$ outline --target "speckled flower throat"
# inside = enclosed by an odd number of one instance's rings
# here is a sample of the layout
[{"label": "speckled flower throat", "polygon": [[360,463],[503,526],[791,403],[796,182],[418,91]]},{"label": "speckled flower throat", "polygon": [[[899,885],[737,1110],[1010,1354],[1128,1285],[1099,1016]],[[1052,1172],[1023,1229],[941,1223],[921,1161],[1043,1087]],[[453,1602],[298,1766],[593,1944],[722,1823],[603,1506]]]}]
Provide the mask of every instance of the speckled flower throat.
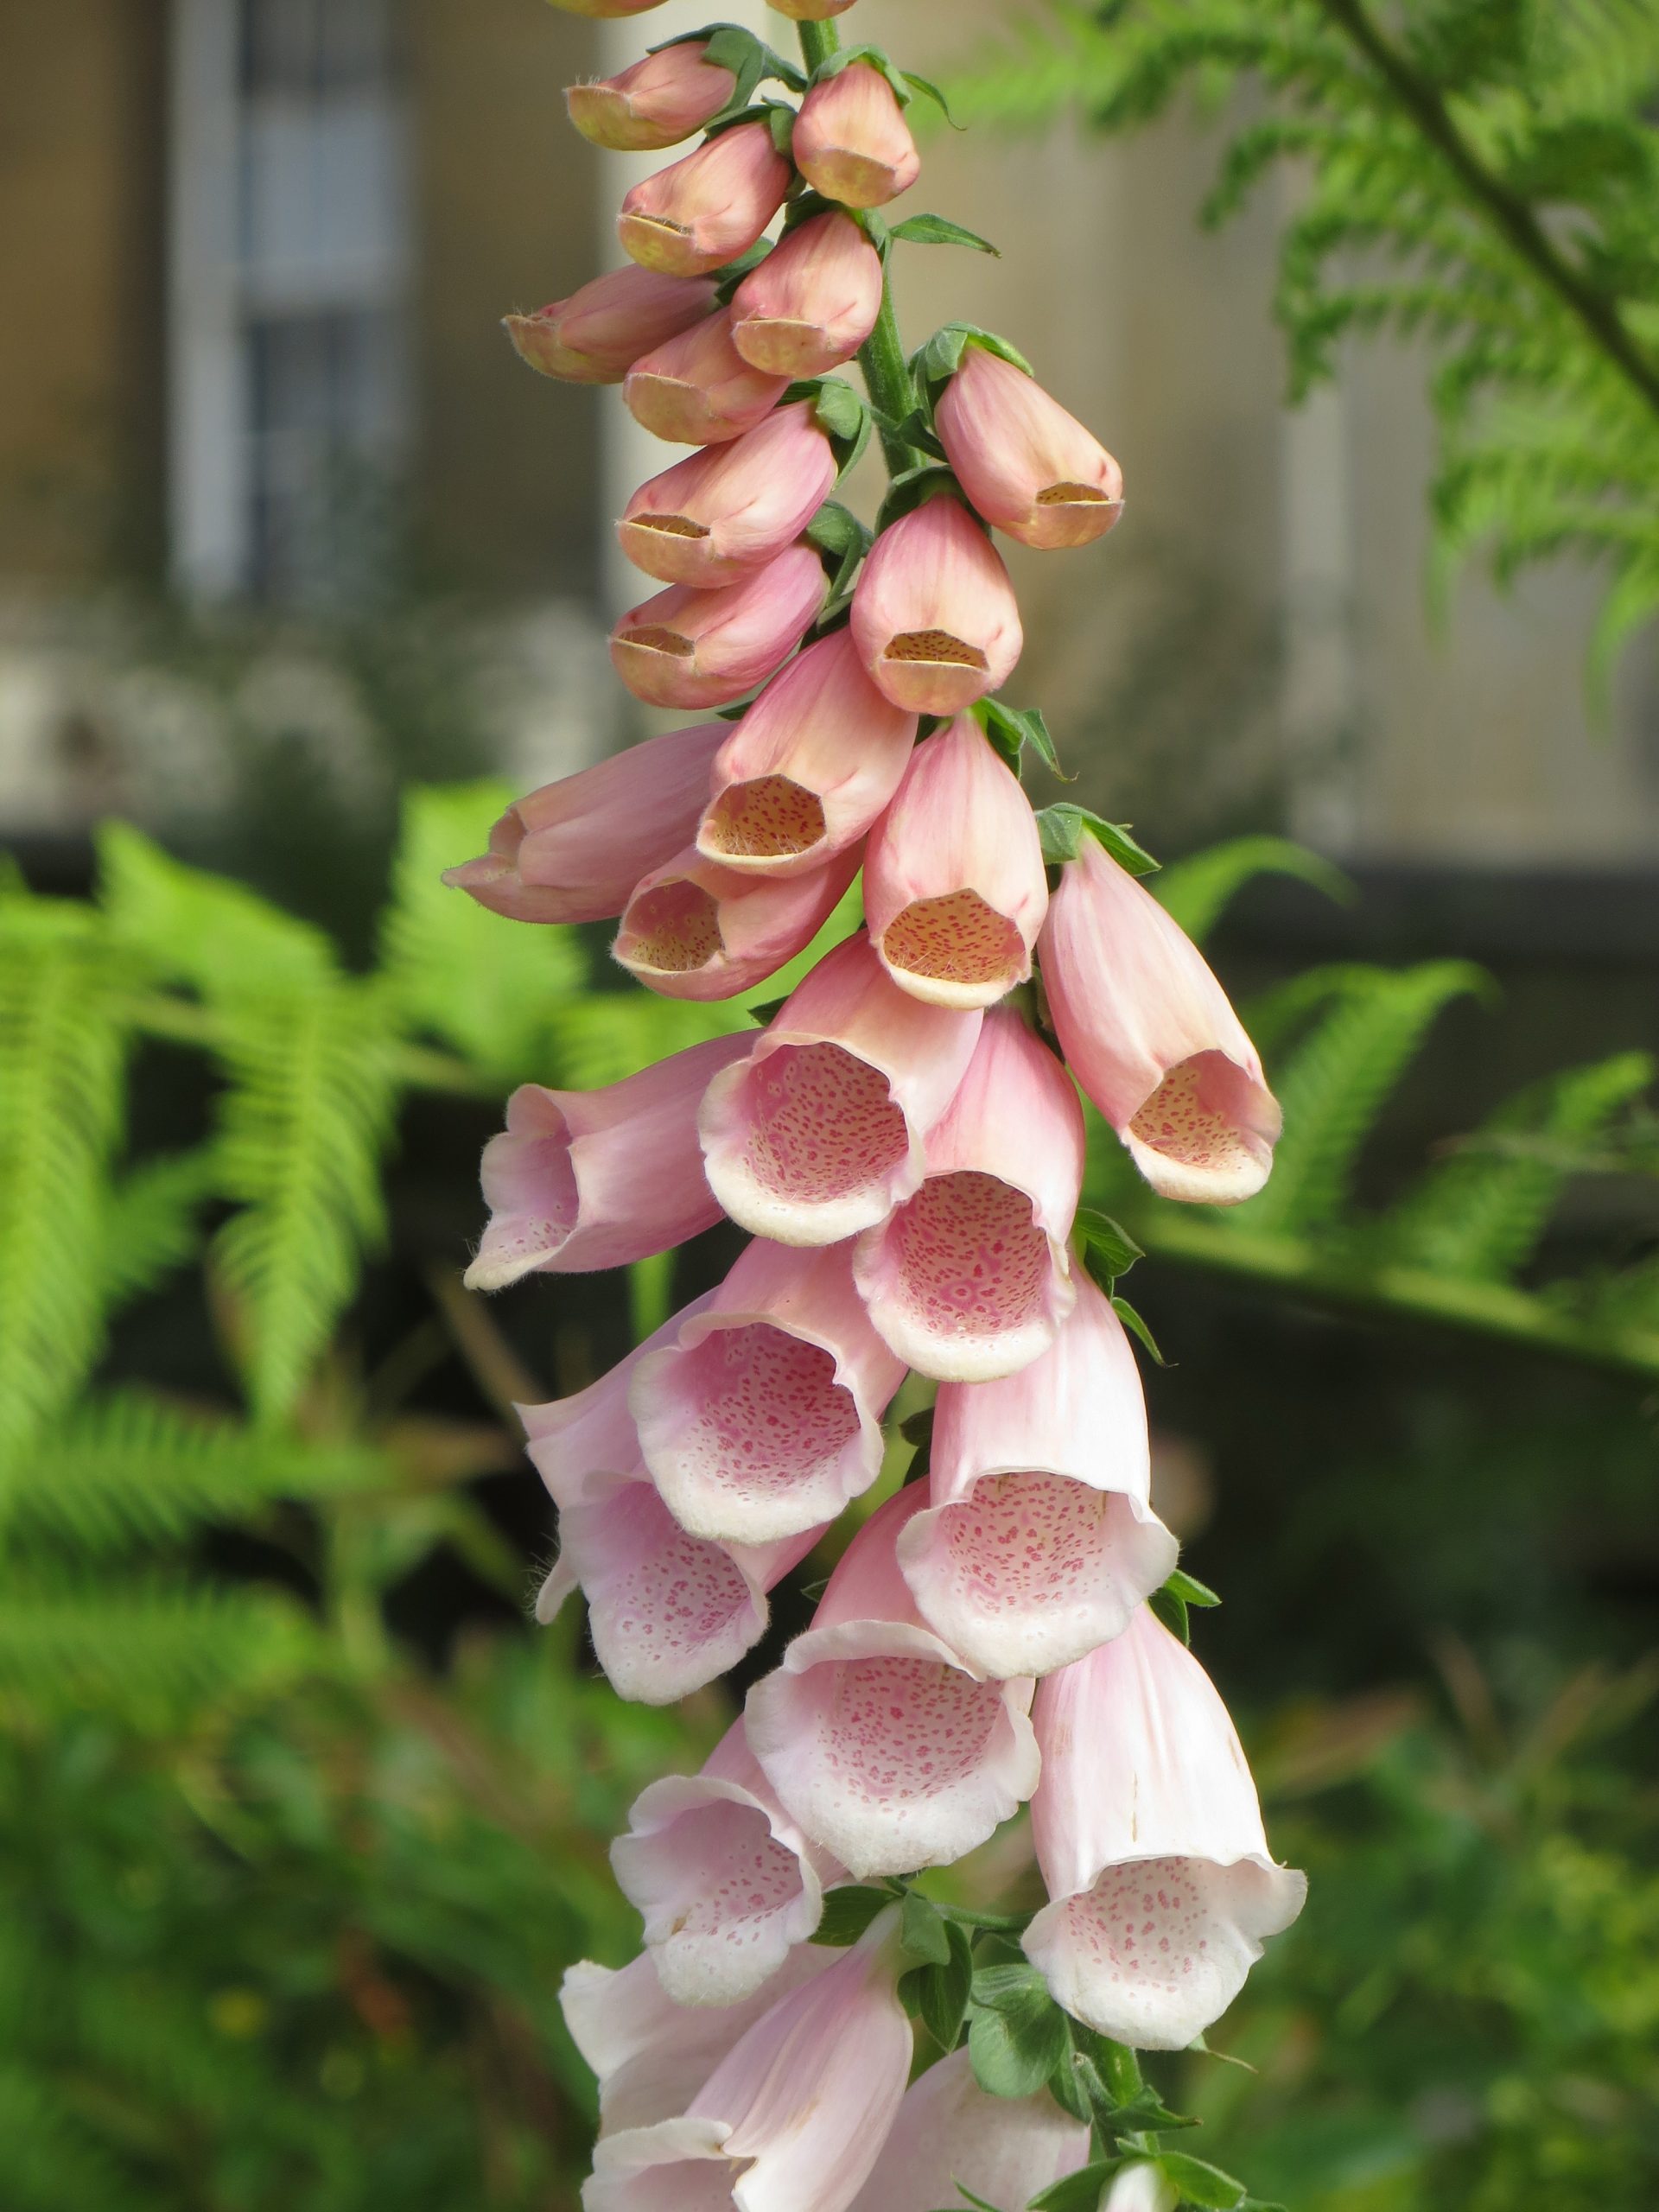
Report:
[{"label": "speckled flower throat", "polygon": [[[779,0],[799,26],[799,64],[730,24],[671,38],[610,80],[571,88],[571,121],[599,146],[682,151],[626,194],[618,223],[626,265],[507,327],[530,366],[567,382],[614,383],[641,425],[690,451],[632,495],[618,537],[651,586],[612,633],[616,673],[638,698],[704,719],[524,798],[449,880],[524,923],[615,920],[614,956],[646,988],[686,1003],[689,1048],[598,1091],[518,1090],[483,1163],[490,1218],[468,1279],[476,1288],[648,1260],[728,1217],[753,1238],[726,1276],[582,1394],[524,1411],[531,1454],[558,1510],[558,1554],[537,1612],[581,1592],[597,1658],[621,1694],[664,1704],[717,1680],[763,1638],[772,1588],[799,1570],[822,1585],[811,1622],[761,1676],[702,1772],[652,1784],[612,1857],[644,1929],[632,1964],[571,1968],[565,2016],[599,2081],[601,2120],[586,2212],[938,2212],[950,2203],[1081,2212],[1244,2204],[1243,2184],[1162,2140],[1172,2124],[1135,2055],[1200,2038],[1303,1901],[1303,1878],[1274,1862],[1236,1734],[1188,1643],[1188,1606],[1208,1602],[1152,1506],[1146,1414],[1120,1276],[1137,1254],[1115,1224],[1080,1208],[1090,1120],[1168,1199],[1229,1204],[1266,1181],[1280,1118],[1255,1051],[1202,957],[1140,880],[1154,865],[1124,830],[1065,802],[1033,812],[1021,772],[1057,763],[1043,717],[1001,698],[1024,641],[996,532],[1038,550],[1089,547],[1122,512],[1118,466],[1004,338],[958,321],[906,354],[891,281],[908,249],[986,244],[938,214],[881,215],[921,170],[907,110],[942,96],[877,47],[840,40],[853,0]],[[1031,1862],[1034,1911],[916,1877],[962,1860],[1014,1821],[996,1864]],[[875,445],[890,478],[869,528],[834,494]],[[659,0],[558,0],[588,16],[643,15]]]}]

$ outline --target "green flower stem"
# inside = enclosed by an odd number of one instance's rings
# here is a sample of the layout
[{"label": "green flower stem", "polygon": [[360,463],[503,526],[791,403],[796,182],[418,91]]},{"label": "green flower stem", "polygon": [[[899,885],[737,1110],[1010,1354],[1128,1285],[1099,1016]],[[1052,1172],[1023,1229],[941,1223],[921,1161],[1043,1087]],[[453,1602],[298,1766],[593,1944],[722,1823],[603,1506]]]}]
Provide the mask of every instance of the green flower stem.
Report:
[{"label": "green flower stem", "polygon": [[798,24],[800,48],[809,73],[816,70],[820,64],[840,48],[839,33],[835,21],[821,22],[801,21]]}]

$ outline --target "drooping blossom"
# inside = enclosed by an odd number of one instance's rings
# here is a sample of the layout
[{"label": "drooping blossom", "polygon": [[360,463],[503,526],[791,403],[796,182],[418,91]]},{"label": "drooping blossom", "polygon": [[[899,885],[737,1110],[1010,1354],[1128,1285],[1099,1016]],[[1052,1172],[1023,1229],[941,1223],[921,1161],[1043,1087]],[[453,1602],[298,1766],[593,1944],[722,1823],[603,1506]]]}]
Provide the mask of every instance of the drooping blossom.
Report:
[{"label": "drooping blossom", "polygon": [[758,120],[722,130],[688,155],[634,186],[625,196],[618,222],[618,236],[628,257],[641,265],[680,276],[701,276],[719,268],[755,244],[782,203],[791,182],[791,163],[776,150],[768,124]]},{"label": "drooping blossom", "polygon": [[601,2136],[645,2127],[678,2116],[741,2037],[783,1998],[824,1972],[843,1954],[808,1943],[796,1948],[770,1980],[751,1996],[728,2006],[693,2010],[674,2002],[663,1988],[653,1957],[646,1951],[619,1970],[582,1960],[568,1968],[559,1992],[561,2009],[574,2044],[598,2080]]},{"label": "drooping blossom", "polygon": [[855,1946],[765,2012],[723,2057],[678,2118],[601,2137],[582,2199],[585,2212],[845,2212],[874,2164],[901,2102],[912,2053],[912,2030],[894,1986],[903,1958],[897,1946],[898,1907],[883,1911]]},{"label": "drooping blossom", "polygon": [[815,189],[827,198],[859,209],[880,207],[909,188],[920,173],[920,159],[895,92],[881,72],[866,62],[855,62],[810,87],[801,104],[791,137],[795,165]]},{"label": "drooping blossom", "polygon": [[1253,1196],[1267,1180],[1282,1117],[1265,1082],[1259,1058],[1218,982],[1191,940],[1142,887],[1087,834],[1076,859],[1065,863],[1050,906],[1039,956],[1055,1029],[1080,1084],[1117,1134],[1140,1172],[1160,1195],[1177,1199],[1230,1205]]},{"label": "drooping blossom", "polygon": [[623,401],[641,426],[666,442],[704,445],[732,440],[755,428],[776,405],[787,387],[787,379],[762,373],[742,359],[732,342],[728,310],[705,315],[636,359],[623,375]]},{"label": "drooping blossom", "polygon": [[807,947],[849,887],[859,866],[860,849],[839,855],[810,873],[780,880],[756,879],[709,862],[690,844],[673,859],[644,875],[626,903],[612,950],[620,964],[661,995],[701,1001],[732,997],[760,982]]},{"label": "drooping blossom", "polygon": [[1077,1301],[1049,1350],[1014,1375],[986,1383],[941,1385],[934,1411],[927,1508],[908,1524],[899,1549],[900,1565],[924,1618],[976,1669],[992,1676],[1042,1675],[1073,1662],[1124,1630],[1135,1610],[1174,1570],[1179,1546],[1149,1506],[1150,1453],[1140,1378],[1124,1330],[1106,1298],[1079,1268],[1073,1276]]},{"label": "drooping blossom", "polygon": [[899,1566],[895,1548],[911,1517],[926,1504],[920,1487],[912,1485],[890,1500],[860,1529],[831,1576],[809,1630],[789,1644],[780,1666],[751,1689],[745,1711],[748,1743],[777,1795],[805,1834],[861,1878],[950,1863],[984,1841],[1034,1789],[1040,1763],[1029,1719],[1032,1682],[986,1681],[921,1620]]},{"label": "drooping blossom", "polygon": [[776,1543],[830,1520],[875,1479],[883,1454],[880,1418],[903,1376],[903,1366],[872,1330],[855,1289],[845,1246],[805,1252],[759,1239],[747,1247],[708,1303],[635,1368],[628,1398],[645,1463],[677,1519],[692,1533],[733,1543]]},{"label": "drooping blossom", "polygon": [[709,1039],[613,1084],[586,1091],[557,1090],[524,1084],[509,1099],[505,1132],[488,1141],[480,1175],[491,1217],[465,1281],[468,1288],[498,1291],[532,1271],[569,1273],[622,1266],[674,1247],[713,1224],[721,1210],[704,1176],[696,1122],[699,1103],[713,1076],[752,1049],[753,1039],[737,1036]]},{"label": "drooping blossom", "polygon": [[885,698],[865,676],[851,638],[843,627],[813,643],[774,677],[732,729],[711,768],[711,794],[696,841],[706,857],[740,873],[783,876],[808,870],[858,842],[889,804],[912,759],[918,718]]},{"label": "drooping blossom", "polygon": [[650,1784],[631,1808],[628,1832],[612,1847],[612,1862],[620,1889],[643,1916],[645,1939],[667,1993],[680,2004],[723,2006],[746,1998],[778,1972],[794,1947],[809,1940],[821,1917],[823,1884],[841,1873],[834,1860],[808,1842],[777,1800],[750,1751],[740,1716],[697,1775],[670,1777]]},{"label": "drooping blossom", "polygon": [[1020,367],[970,340],[935,409],[936,427],[950,463],[976,510],[991,524],[1030,547],[1046,549],[1079,546],[1105,535],[1122,512],[1122,477],[1117,464],[1093,436]]},{"label": "drooping blossom", "polygon": [[963,715],[914,749],[894,799],[872,830],[866,861],[863,901],[873,944],[888,973],[906,993],[938,1006],[988,1007],[1030,976],[1032,955],[1047,909],[1048,894],[1039,836],[1026,793],[971,717]]},{"label": "drooping blossom", "polygon": [[932,715],[954,715],[1006,682],[1018,661],[1024,640],[1018,608],[1006,569],[986,533],[955,498],[943,493],[900,518],[876,538],[855,589],[850,625],[861,657],[873,681],[897,704]]},{"label": "drooping blossom", "polygon": [[1045,2088],[1024,2099],[993,2096],[978,2087],[965,2046],[936,2063],[909,2088],[878,2164],[850,2212],[940,2212],[940,2208],[963,2205],[957,2185],[969,2188],[982,2204],[1023,2209],[1033,2196],[1089,2163],[1090,2127],[1071,2117]]},{"label": "drooping blossom", "polygon": [[566,89],[566,104],[570,120],[581,134],[596,146],[616,150],[657,151],[673,145],[703,127],[733,101],[737,80],[731,70],[706,61],[707,40],[689,40],[665,46],[610,78],[582,83]]},{"label": "drooping blossom", "polygon": [[1043,1753],[1042,1782],[1032,1808],[1033,1839],[1051,1902],[1033,1920],[1023,1943],[1061,2005],[1108,2037],[1141,2049],[1184,2049],[1231,2004],[1267,1939],[1294,1922],[1305,1901],[1306,1877],[1278,1866],[1268,1854],[1256,1794],[1234,1727],[1215,1688],[1193,1656],[1143,1606],[1121,1636],[1039,1684],[1033,1716]]},{"label": "drooping blossom", "polygon": [[444,883],[466,891],[482,906],[512,918],[539,923],[576,923],[620,916],[641,878],[669,860],[690,840],[707,801],[711,761],[730,733],[726,723],[715,721],[645,741],[588,769],[547,785],[515,803],[492,829],[487,853],[445,872]]},{"label": "drooping blossom", "polygon": [[698,1116],[709,1184],[728,1216],[754,1234],[798,1245],[830,1245],[878,1222],[919,1186],[925,1170],[924,1137],[945,1111],[974,1054],[982,1016],[924,1007],[895,988],[861,933],[829,952],[798,987],[741,1058],[712,1074]]},{"label": "drooping blossom", "polygon": [[1048,1349],[1077,1295],[1065,1248],[1081,1189],[1085,1138],[1081,1109],[1065,1071],[1011,1008],[996,1008],[986,1015],[973,1058],[950,1108],[926,1139],[926,1177],[918,1191],[856,1241],[853,1271],[872,1321],[893,1351],[921,1372],[947,1381],[981,1382],[1014,1373]]},{"label": "drooping blossom", "polygon": [[830,442],[815,421],[810,401],[778,408],[738,439],[709,446],[652,479],[633,493],[617,527],[619,543],[633,564],[662,582],[703,589],[734,584],[765,567],[800,536],[835,484],[837,464]]},{"label": "drooping blossom", "polygon": [[869,336],[880,312],[883,279],[880,255],[851,217],[833,212],[810,218],[791,231],[741,281],[732,298],[733,341],[746,360],[770,373],[801,378],[820,375],[851,359]]},{"label": "drooping blossom", "polygon": [[635,362],[707,318],[715,306],[715,286],[708,280],[667,276],[632,265],[594,278],[573,295],[529,314],[510,314],[503,323],[519,357],[543,375],[585,385],[621,382]]},{"label": "drooping blossom", "polygon": [[704,591],[673,585],[623,614],[610,635],[611,662],[630,692],[647,703],[689,710],[728,703],[762,682],[792,652],[823,605],[827,582],[817,555],[809,545],[795,544],[735,583]]}]

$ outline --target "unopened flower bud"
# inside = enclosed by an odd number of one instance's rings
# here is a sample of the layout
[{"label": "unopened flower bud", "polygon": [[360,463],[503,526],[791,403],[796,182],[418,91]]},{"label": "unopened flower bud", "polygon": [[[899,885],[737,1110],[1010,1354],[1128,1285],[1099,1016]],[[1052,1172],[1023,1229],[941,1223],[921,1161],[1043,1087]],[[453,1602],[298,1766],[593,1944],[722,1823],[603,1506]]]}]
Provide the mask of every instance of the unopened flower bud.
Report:
[{"label": "unopened flower bud", "polygon": [[1088,430],[1019,367],[985,347],[969,342],[935,410],[936,425],[948,458],[972,503],[985,519],[1028,546],[1039,549],[1077,546],[1097,539],[1112,527],[1122,510],[1122,478],[1117,464]]},{"label": "unopened flower bud", "polygon": [[551,0],[551,3],[563,11],[594,19],[626,18],[644,13],[662,3],[662,0]]},{"label": "unopened flower bud", "polygon": [[755,244],[782,203],[791,181],[791,164],[777,151],[768,124],[757,121],[726,129],[678,161],[640,182],[626,194],[618,224],[619,237],[629,257],[642,266],[683,276],[705,274],[720,267]]},{"label": "unopened flower bud", "polygon": [[742,359],[732,342],[729,313],[723,311],[702,318],[633,363],[624,374],[623,400],[641,426],[667,442],[703,445],[730,441],[752,429],[772,410],[787,387],[787,378],[762,373]]},{"label": "unopened flower bud", "polygon": [[579,384],[620,383],[637,360],[708,318],[715,302],[715,287],[705,279],[670,276],[631,265],[592,280],[567,299],[555,302],[531,314],[511,314],[503,323],[520,358],[542,374]]},{"label": "unopened flower bud", "polygon": [[857,61],[811,87],[802,102],[791,138],[796,166],[818,192],[847,206],[865,208],[883,205],[910,188],[920,172],[919,156],[893,89],[880,69]]},{"label": "unopened flower bud", "polygon": [[702,127],[731,102],[737,85],[733,72],[705,62],[707,41],[693,40],[666,46],[613,77],[572,86],[566,91],[567,108],[573,125],[592,143],[609,149],[652,151],[673,145]]},{"label": "unopened flower bud", "polygon": [[732,301],[733,341],[746,360],[771,373],[800,377],[817,376],[850,359],[868,337],[880,312],[883,280],[880,255],[856,223],[849,216],[830,213],[810,219],[789,233],[741,282]]},{"label": "unopened flower bud", "polygon": [[677,463],[637,490],[617,526],[618,541],[633,564],[664,582],[707,588],[734,584],[767,564],[799,537],[834,486],[837,464],[830,442],[816,423],[810,401],[778,408],[741,438],[713,446]]},{"label": "unopened flower bud", "polygon": [[826,578],[811,547],[794,544],[756,573],[736,583],[705,592],[675,585],[625,613],[611,634],[611,658],[621,679],[634,696],[653,705],[687,709],[727,704],[765,680],[794,649],[823,604]]},{"label": "unopened flower bud", "polygon": [[1024,643],[1018,607],[1007,569],[984,531],[954,497],[942,494],[902,517],[877,538],[856,584],[850,624],[867,671],[889,700],[914,712],[952,716],[1005,682],[1017,663]]}]

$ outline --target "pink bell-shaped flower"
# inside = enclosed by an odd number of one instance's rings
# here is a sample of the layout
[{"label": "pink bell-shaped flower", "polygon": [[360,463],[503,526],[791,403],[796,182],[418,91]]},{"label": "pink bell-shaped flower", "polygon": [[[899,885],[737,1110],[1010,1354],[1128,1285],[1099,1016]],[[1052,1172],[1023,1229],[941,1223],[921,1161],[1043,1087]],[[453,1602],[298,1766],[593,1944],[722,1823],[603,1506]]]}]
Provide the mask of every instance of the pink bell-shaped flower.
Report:
[{"label": "pink bell-shaped flower", "polygon": [[766,679],[796,647],[823,605],[827,582],[817,555],[809,545],[787,546],[773,561],[734,584],[704,591],[674,585],[626,613],[611,632],[612,664],[632,694],[652,705],[687,709],[726,704]]},{"label": "pink bell-shaped flower", "polygon": [[941,493],[900,518],[876,538],[855,589],[851,616],[852,632],[871,680],[896,704],[929,715],[954,715],[1004,683],[1018,662],[1024,640],[1018,608],[1006,569],[986,533],[955,498]]},{"label": "pink bell-shaped flower", "polygon": [[880,207],[910,188],[920,173],[920,159],[895,92],[881,72],[866,62],[855,62],[810,87],[801,104],[791,137],[795,165],[813,188],[827,198],[859,209]]},{"label": "pink bell-shaped flower", "polygon": [[913,750],[896,796],[869,836],[863,899],[873,943],[887,970],[906,993],[939,1006],[988,1007],[1027,978],[1049,899],[1039,835],[1026,793],[971,717],[963,716]]},{"label": "pink bell-shaped flower", "polygon": [[879,315],[884,279],[880,255],[852,217],[832,212],[811,218],[791,231],[741,283],[732,298],[732,336],[738,351],[758,369],[793,378],[817,377],[851,359],[868,339]]},{"label": "pink bell-shaped flower", "polygon": [[924,1138],[947,1109],[974,1053],[982,1016],[923,1007],[891,984],[861,933],[826,954],[741,1058],[712,1075],[697,1116],[709,1185],[728,1215],[754,1234],[796,1245],[830,1245],[878,1222],[920,1185],[925,1170]]},{"label": "pink bell-shaped flower", "polygon": [[813,643],[775,676],[734,726],[711,769],[711,796],[696,839],[703,855],[737,873],[771,876],[795,874],[814,868],[858,842],[887,807],[912,759],[918,718],[885,699],[865,676],[849,634],[842,628]]},{"label": "pink bell-shaped flower", "polygon": [[701,1001],[730,998],[760,983],[806,948],[834,910],[857,872],[862,848],[855,847],[807,874],[778,880],[755,879],[709,862],[689,845],[676,858],[643,876],[626,903],[612,950],[614,958],[639,980],[664,996]]},{"label": "pink bell-shaped flower", "polygon": [[1046,2088],[1027,2098],[989,2095],[976,2082],[968,2050],[963,2046],[934,2064],[909,2087],[878,2164],[850,2212],[939,2212],[939,2208],[964,2204],[958,2184],[970,2190],[980,2204],[1022,2209],[1037,2193],[1077,2171],[1090,2159],[1090,2128],[1065,2112]]},{"label": "pink bell-shaped flower", "polygon": [[746,1709],[748,1743],[777,1795],[804,1833],[860,1878],[951,1863],[987,1839],[1035,1788],[1039,1763],[1029,1719],[1032,1682],[986,1681],[921,1620],[899,1567],[895,1545],[926,1497],[913,1485],[888,1501],[858,1532],[832,1575],[809,1630],[788,1646],[780,1667],[751,1688]]},{"label": "pink bell-shaped flower", "polygon": [[1043,1755],[1042,1781],[1033,1807],[1033,1839],[1051,1902],[1033,1920],[1023,1943],[1060,2005],[1103,2034],[1136,2048],[1182,2050],[1211,2024],[1236,1996],[1265,1940],[1292,1924],[1305,1902],[1306,1878],[1269,1858],[1255,1787],[1226,1708],[1197,1659],[1143,1606],[1122,1635],[1039,1684],[1033,1716]]},{"label": "pink bell-shaped flower", "polygon": [[899,1546],[899,1563],[924,1618],[977,1670],[990,1676],[1042,1675],[1074,1662],[1125,1629],[1135,1611],[1175,1569],[1179,1546],[1149,1506],[1150,1454],[1141,1381],[1124,1330],[1106,1298],[1080,1269],[1073,1276],[1077,1301],[1049,1350],[1014,1375],[988,1382],[942,1384],[936,1402],[926,1510],[911,1521]]},{"label": "pink bell-shaped flower", "polygon": [[728,311],[706,315],[634,360],[623,377],[623,401],[642,427],[667,442],[705,446],[734,439],[752,429],[769,414],[788,386],[786,378],[762,374],[743,359],[732,343]]},{"label": "pink bell-shaped flower", "polygon": [[836,483],[836,461],[829,440],[817,426],[809,401],[777,408],[738,439],[713,445],[678,462],[635,491],[617,528],[618,542],[634,565],[662,582],[704,590],[738,583],[767,565],[799,537]]},{"label": "pink bell-shaped flower", "polygon": [[715,2069],[679,2119],[601,2137],[582,2201],[588,2212],[845,2212],[875,2164],[902,2100],[912,2053],[912,2030],[895,1988],[903,1958],[897,1946],[898,1907],[882,1911],[855,1947],[764,2013]]},{"label": "pink bell-shaped flower", "polygon": [[505,1131],[489,1141],[482,1159],[482,1185],[491,1218],[464,1282],[470,1289],[498,1291],[532,1271],[571,1273],[619,1267],[673,1248],[719,1219],[721,1205],[707,1185],[697,1135],[696,1114],[713,1076],[752,1050],[753,1039],[741,1035],[709,1039],[613,1084],[582,1092],[522,1084],[508,1101]]},{"label": "pink bell-shaped flower", "polygon": [[612,77],[571,86],[566,92],[567,110],[573,125],[593,144],[613,150],[655,151],[671,146],[702,128],[732,102],[737,86],[733,71],[706,62],[707,40],[689,40],[665,46]]},{"label": "pink bell-shaped flower", "polygon": [[644,1938],[667,1994],[681,2004],[722,2006],[747,1998],[779,1970],[794,1947],[810,1939],[821,1917],[823,1884],[842,1873],[833,1860],[808,1842],[781,1807],[749,1750],[740,1717],[696,1776],[672,1776],[650,1784],[631,1808],[628,1832],[613,1845],[611,1857],[619,1885],[644,1919]]},{"label": "pink bell-shaped flower", "polygon": [[1229,1205],[1252,1197],[1267,1181],[1282,1118],[1253,1046],[1198,948],[1141,886],[1085,833],[1077,859],[1065,863],[1050,904],[1039,954],[1055,1031],[1081,1086],[1117,1134],[1142,1176],[1162,1197]]},{"label": "pink bell-shaped flower", "polygon": [[677,1519],[692,1533],[729,1543],[779,1543],[832,1519],[876,1478],[884,1452],[880,1419],[903,1378],[904,1368],[872,1330],[854,1287],[846,1247],[805,1252],[760,1239],[747,1247],[709,1302],[634,1369],[628,1401],[645,1463]]},{"label": "pink bell-shaped flower", "polygon": [[666,861],[690,839],[707,802],[712,758],[730,733],[726,723],[716,721],[645,741],[588,768],[541,788],[514,804],[493,827],[486,854],[444,872],[444,883],[466,891],[482,906],[512,918],[539,923],[576,923],[621,915],[642,875]]},{"label": "pink bell-shaped flower", "polygon": [[622,381],[634,363],[709,317],[715,304],[714,283],[708,280],[666,276],[631,265],[593,279],[569,298],[550,303],[534,313],[507,315],[503,324],[521,359],[540,373],[563,380],[587,384],[612,384]]},{"label": "pink bell-shaped flower", "polygon": [[791,164],[776,149],[768,124],[757,120],[721,130],[688,155],[633,187],[624,198],[617,234],[630,258],[642,266],[680,276],[702,276],[721,267],[756,243],[783,202],[791,182]]},{"label": "pink bell-shaped flower", "polygon": [[1011,1008],[987,1014],[973,1058],[950,1108],[926,1139],[926,1178],[917,1192],[856,1241],[853,1273],[874,1326],[896,1355],[922,1372],[947,1382],[981,1382],[1015,1373],[1050,1347],[1077,1299],[1066,1247],[1081,1190],[1085,1139],[1081,1108],[1065,1071]]},{"label": "pink bell-shaped flower", "polygon": [[1090,432],[1016,365],[970,340],[935,409],[935,425],[952,468],[980,515],[1028,547],[1045,549],[1079,546],[1103,537],[1117,520],[1122,507],[1122,478],[1117,464]]}]

